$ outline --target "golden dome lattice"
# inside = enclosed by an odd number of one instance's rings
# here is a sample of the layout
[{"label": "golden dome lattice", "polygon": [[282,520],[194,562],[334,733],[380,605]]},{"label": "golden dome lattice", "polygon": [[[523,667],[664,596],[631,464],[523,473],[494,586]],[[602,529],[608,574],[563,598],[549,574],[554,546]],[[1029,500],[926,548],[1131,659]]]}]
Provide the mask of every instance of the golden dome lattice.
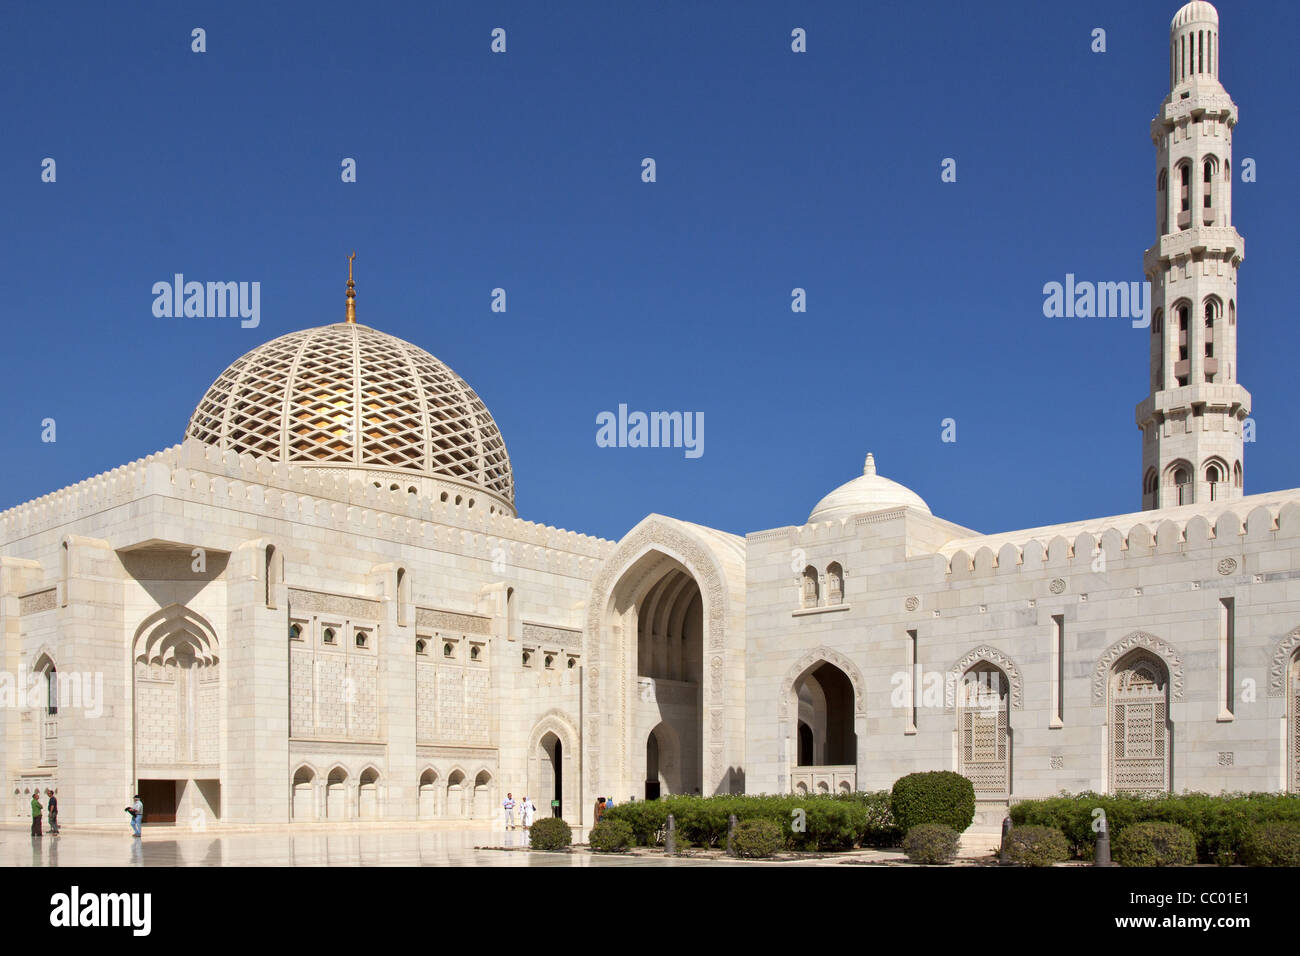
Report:
[{"label": "golden dome lattice", "polygon": [[514,511],[514,481],[503,436],[483,402],[464,380],[434,356],[398,338],[358,323],[340,323],[290,333],[259,346],[235,361],[213,383],[195,409],[185,436],[219,448],[296,464],[418,475],[489,492]]}]

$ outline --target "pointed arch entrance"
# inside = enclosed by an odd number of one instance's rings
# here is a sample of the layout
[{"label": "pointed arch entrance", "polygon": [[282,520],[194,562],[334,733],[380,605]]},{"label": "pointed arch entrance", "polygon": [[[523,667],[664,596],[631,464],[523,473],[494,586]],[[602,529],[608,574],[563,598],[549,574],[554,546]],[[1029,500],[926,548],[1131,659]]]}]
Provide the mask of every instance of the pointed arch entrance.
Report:
[{"label": "pointed arch entrance", "polygon": [[865,705],[861,672],[848,658],[828,648],[821,647],[804,656],[788,670],[781,692],[779,735],[784,744],[788,790],[797,794],[831,793],[857,790],[865,729]]},{"label": "pointed arch entrance", "polygon": [[562,711],[554,710],[546,713],[534,726],[529,735],[527,747],[527,794],[536,806],[538,818],[556,815],[573,824],[581,823],[580,768],[578,737],[575,723]]},{"label": "pointed arch entrance", "polygon": [[661,721],[670,724],[678,736],[684,791],[709,795],[743,789],[744,721],[744,541],[736,536],[654,514],[638,524],[608,557],[592,586],[587,625],[588,654],[583,683],[584,712],[583,743],[584,783],[588,800],[603,794],[625,799],[644,791],[647,736]]}]

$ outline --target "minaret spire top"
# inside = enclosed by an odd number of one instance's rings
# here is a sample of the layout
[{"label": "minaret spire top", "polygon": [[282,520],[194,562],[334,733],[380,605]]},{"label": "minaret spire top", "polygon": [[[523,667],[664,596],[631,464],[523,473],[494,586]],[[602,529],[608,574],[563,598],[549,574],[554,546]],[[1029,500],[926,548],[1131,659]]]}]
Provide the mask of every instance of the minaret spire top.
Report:
[{"label": "minaret spire top", "polygon": [[346,322],[350,324],[356,324],[355,297],[355,283],[353,277],[353,262],[356,257],[355,249],[348,258],[349,264],[349,272],[347,284],[346,299]]},{"label": "minaret spire top", "polygon": [[864,464],[864,475],[876,475],[876,466],[874,456],[873,454],[869,452],[866,457]]}]

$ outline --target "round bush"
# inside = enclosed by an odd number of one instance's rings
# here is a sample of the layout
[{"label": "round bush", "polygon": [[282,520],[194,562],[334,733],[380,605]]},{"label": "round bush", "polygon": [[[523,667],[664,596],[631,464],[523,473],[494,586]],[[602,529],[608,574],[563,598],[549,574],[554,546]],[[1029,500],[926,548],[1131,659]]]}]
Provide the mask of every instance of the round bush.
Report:
[{"label": "round bush", "polygon": [[589,845],[593,851],[605,853],[625,852],[633,845],[633,832],[631,827],[626,823],[620,820],[603,820],[591,829],[588,840]]},{"label": "round bush", "polygon": [[545,851],[553,851],[565,849],[570,846],[572,835],[571,828],[564,820],[554,817],[538,819],[529,830],[530,849]]},{"label": "round bush", "polygon": [[902,842],[903,849],[911,862],[923,864],[941,864],[950,862],[956,857],[959,841],[959,834],[952,827],[942,824],[926,823],[913,826],[907,833]]},{"label": "round bush", "polygon": [[733,851],[736,856],[744,858],[763,858],[770,857],[783,847],[784,837],[780,826],[771,821],[763,819],[753,819],[738,823],[733,838]]},{"label": "round bush", "polygon": [[1071,856],[1069,844],[1061,830],[1053,827],[1029,825],[1012,828],[1007,839],[1007,856],[1010,861],[1019,864],[1038,867],[1052,865],[1066,860]]},{"label": "round bush", "polygon": [[973,785],[968,778],[952,771],[932,771],[905,775],[895,782],[891,795],[890,806],[895,825],[905,833],[920,824],[943,824],[960,833],[969,827],[973,820],[975,811],[975,795]]},{"label": "round bush", "polygon": [[1194,865],[1197,861],[1196,843],[1192,832],[1184,827],[1171,823],[1143,822],[1127,826],[1116,835],[1114,841],[1114,861],[1125,867],[1161,867]]},{"label": "round bush", "polygon": [[1240,856],[1241,861],[1249,866],[1288,867],[1300,867],[1300,824],[1282,822],[1255,824],[1247,828],[1242,838]]}]

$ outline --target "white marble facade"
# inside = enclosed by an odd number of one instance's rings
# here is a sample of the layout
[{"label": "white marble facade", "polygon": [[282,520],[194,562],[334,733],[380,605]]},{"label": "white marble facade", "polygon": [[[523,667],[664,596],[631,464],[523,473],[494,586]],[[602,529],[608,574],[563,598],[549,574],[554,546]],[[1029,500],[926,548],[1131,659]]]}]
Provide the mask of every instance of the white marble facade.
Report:
[{"label": "white marble facade", "polygon": [[1159,236],[1144,260],[1164,320],[1153,324],[1151,395],[1137,409],[1143,435],[1142,512],[985,536],[935,516],[918,495],[880,475],[869,455],[862,475],[825,496],[804,524],[738,536],[652,513],[615,543],[518,519],[505,440],[472,388],[427,352],[351,320],[280,337],[235,362],[201,399],[181,444],[0,514],[0,639],[9,694],[0,710],[3,769],[14,817],[25,815],[31,789],[56,787],[66,823],[124,823],[123,805],[139,789],[154,812],[181,825],[492,818],[507,791],[583,823],[597,794],[624,800],[675,792],[817,792],[886,788],[910,770],[953,769],[971,776],[985,802],[1073,791],[1296,790],[1300,779],[1300,489],[1246,497],[1240,465],[1249,395],[1235,383],[1235,288],[1242,243],[1229,221],[1233,105],[1218,82],[1218,17],[1207,3],[1188,4],[1171,28],[1171,92],[1152,128],[1160,176]]}]

